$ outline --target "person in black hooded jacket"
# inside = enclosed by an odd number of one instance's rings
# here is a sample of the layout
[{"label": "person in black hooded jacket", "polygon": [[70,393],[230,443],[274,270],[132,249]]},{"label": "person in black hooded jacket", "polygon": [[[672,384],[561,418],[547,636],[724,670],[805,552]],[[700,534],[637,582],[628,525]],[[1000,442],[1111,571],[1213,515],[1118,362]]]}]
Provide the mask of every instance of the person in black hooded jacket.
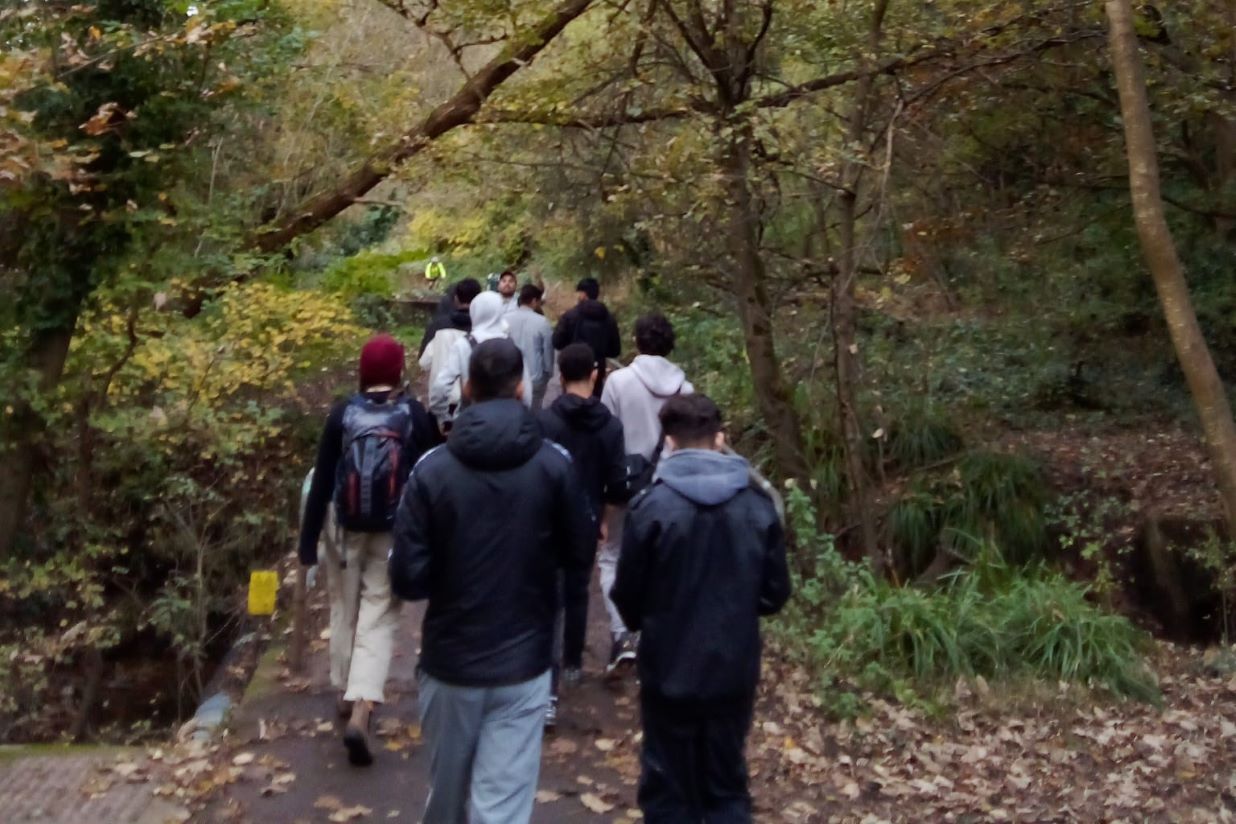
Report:
[{"label": "person in black hooded jacket", "polygon": [[648,824],[688,822],[750,822],[752,814],[743,746],[752,721],[761,650],[759,618],[779,611],[791,594],[783,530],[772,499],[753,482],[749,464],[739,456],[724,453],[720,412],[709,398],[699,394],[671,397],[660,412],[666,448],[652,485],[633,500],[624,528],[624,541],[611,597],[629,628],[641,632],[638,653],[643,731],[639,803]]},{"label": "person in black hooded jacket", "polygon": [[423,355],[438,331],[445,329],[457,329],[467,333],[471,328],[471,320],[469,312],[470,302],[482,291],[479,282],[472,278],[466,278],[449,288],[441,300],[425,330],[419,349],[418,356]]},{"label": "person in black hooded jacket", "polygon": [[607,369],[607,359],[620,357],[621,351],[621,339],[617,322],[604,303],[599,301],[600,287],[596,278],[586,277],[577,284],[577,305],[562,315],[554,331],[552,342],[555,349],[560,351],[570,344],[578,342],[586,343],[592,348],[599,373],[593,395],[600,397]]},{"label": "person in black hooded jacket", "polygon": [[[592,349],[586,343],[575,343],[564,348],[558,356],[558,365],[564,392],[550,407],[540,413],[539,419],[544,436],[565,447],[572,457],[574,469],[599,527],[599,533],[604,531],[606,505],[621,505],[627,501],[624,493],[626,476],[623,424],[592,394],[599,370]],[[563,678],[570,685],[577,684],[581,678],[582,658],[586,634],[589,587],[592,563],[584,570],[575,570],[565,575],[563,583],[563,645],[562,656]],[[547,718],[547,726],[555,723],[554,706],[551,702],[551,716]]]},{"label": "person in black hooded jacket", "polygon": [[526,822],[531,817],[545,712],[548,706],[557,572],[589,567],[598,530],[564,449],[542,438],[537,421],[523,404],[523,360],[518,348],[504,337],[479,342],[471,356],[466,390],[473,402],[456,419],[447,444],[427,453],[411,472],[398,511],[389,570],[393,593],[406,600],[429,599],[423,624],[419,671],[419,700],[422,725],[431,754],[431,787],[424,822]]}]

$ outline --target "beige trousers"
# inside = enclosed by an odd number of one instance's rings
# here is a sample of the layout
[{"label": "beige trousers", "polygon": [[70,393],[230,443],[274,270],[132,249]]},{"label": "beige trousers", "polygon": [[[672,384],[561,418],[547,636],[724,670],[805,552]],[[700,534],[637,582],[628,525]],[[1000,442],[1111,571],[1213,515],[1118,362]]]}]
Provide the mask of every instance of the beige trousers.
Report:
[{"label": "beige trousers", "polygon": [[384,702],[384,686],[388,675],[400,603],[392,596],[387,563],[394,539],[391,533],[359,533],[342,530],[335,525],[332,511],[323,534],[321,546],[330,603],[330,679],[332,687],[344,691],[344,700]]}]

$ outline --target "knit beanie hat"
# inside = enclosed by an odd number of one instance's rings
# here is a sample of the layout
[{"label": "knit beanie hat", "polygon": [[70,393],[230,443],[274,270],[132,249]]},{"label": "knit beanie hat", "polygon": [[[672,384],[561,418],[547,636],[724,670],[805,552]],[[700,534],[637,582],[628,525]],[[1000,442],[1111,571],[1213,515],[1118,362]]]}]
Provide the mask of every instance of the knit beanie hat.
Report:
[{"label": "knit beanie hat", "polygon": [[388,334],[379,334],[370,339],[362,348],[359,364],[359,380],[361,389],[379,385],[395,386],[399,383],[402,373],[405,355],[403,345]]}]

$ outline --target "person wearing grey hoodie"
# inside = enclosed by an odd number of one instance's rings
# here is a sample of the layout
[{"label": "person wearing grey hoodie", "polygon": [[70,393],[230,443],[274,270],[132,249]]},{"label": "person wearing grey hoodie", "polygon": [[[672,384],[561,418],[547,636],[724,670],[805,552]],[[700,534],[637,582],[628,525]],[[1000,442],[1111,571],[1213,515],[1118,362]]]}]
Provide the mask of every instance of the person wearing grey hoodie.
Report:
[{"label": "person wearing grey hoodie", "polygon": [[[681,368],[667,359],[675,346],[675,334],[671,323],[660,312],[639,317],[635,325],[635,342],[639,354],[629,366],[615,371],[606,381],[600,401],[622,422],[626,455],[653,460],[662,439],[661,425],[658,416],[667,400],[674,396],[691,394],[694,390]],[[612,646],[606,677],[612,679],[621,677],[635,665],[636,642],[609,596],[614,580],[623,539],[624,506],[608,510],[605,539],[600,544],[598,559],[601,586],[609,615]]]},{"label": "person wearing grey hoodie", "polygon": [[752,722],[761,655],[760,618],[780,611],[791,591],[782,525],[772,499],[754,479],[746,460],[725,450],[720,411],[708,397],[697,395],[671,398],[660,413],[665,435],[665,456],[650,487],[633,500],[626,522],[623,549],[611,595],[628,627],[640,633],[638,660],[643,738],[638,801],[647,824],[686,822],[749,822],[753,819],[743,747]]}]

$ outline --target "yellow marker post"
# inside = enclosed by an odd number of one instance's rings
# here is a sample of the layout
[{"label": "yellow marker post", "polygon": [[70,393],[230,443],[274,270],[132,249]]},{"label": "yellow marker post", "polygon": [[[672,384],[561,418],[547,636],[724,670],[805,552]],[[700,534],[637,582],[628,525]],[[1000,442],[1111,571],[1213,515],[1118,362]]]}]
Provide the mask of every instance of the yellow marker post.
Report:
[{"label": "yellow marker post", "polygon": [[277,572],[270,570],[251,571],[248,594],[248,613],[252,616],[271,616],[275,610],[279,583]]}]

